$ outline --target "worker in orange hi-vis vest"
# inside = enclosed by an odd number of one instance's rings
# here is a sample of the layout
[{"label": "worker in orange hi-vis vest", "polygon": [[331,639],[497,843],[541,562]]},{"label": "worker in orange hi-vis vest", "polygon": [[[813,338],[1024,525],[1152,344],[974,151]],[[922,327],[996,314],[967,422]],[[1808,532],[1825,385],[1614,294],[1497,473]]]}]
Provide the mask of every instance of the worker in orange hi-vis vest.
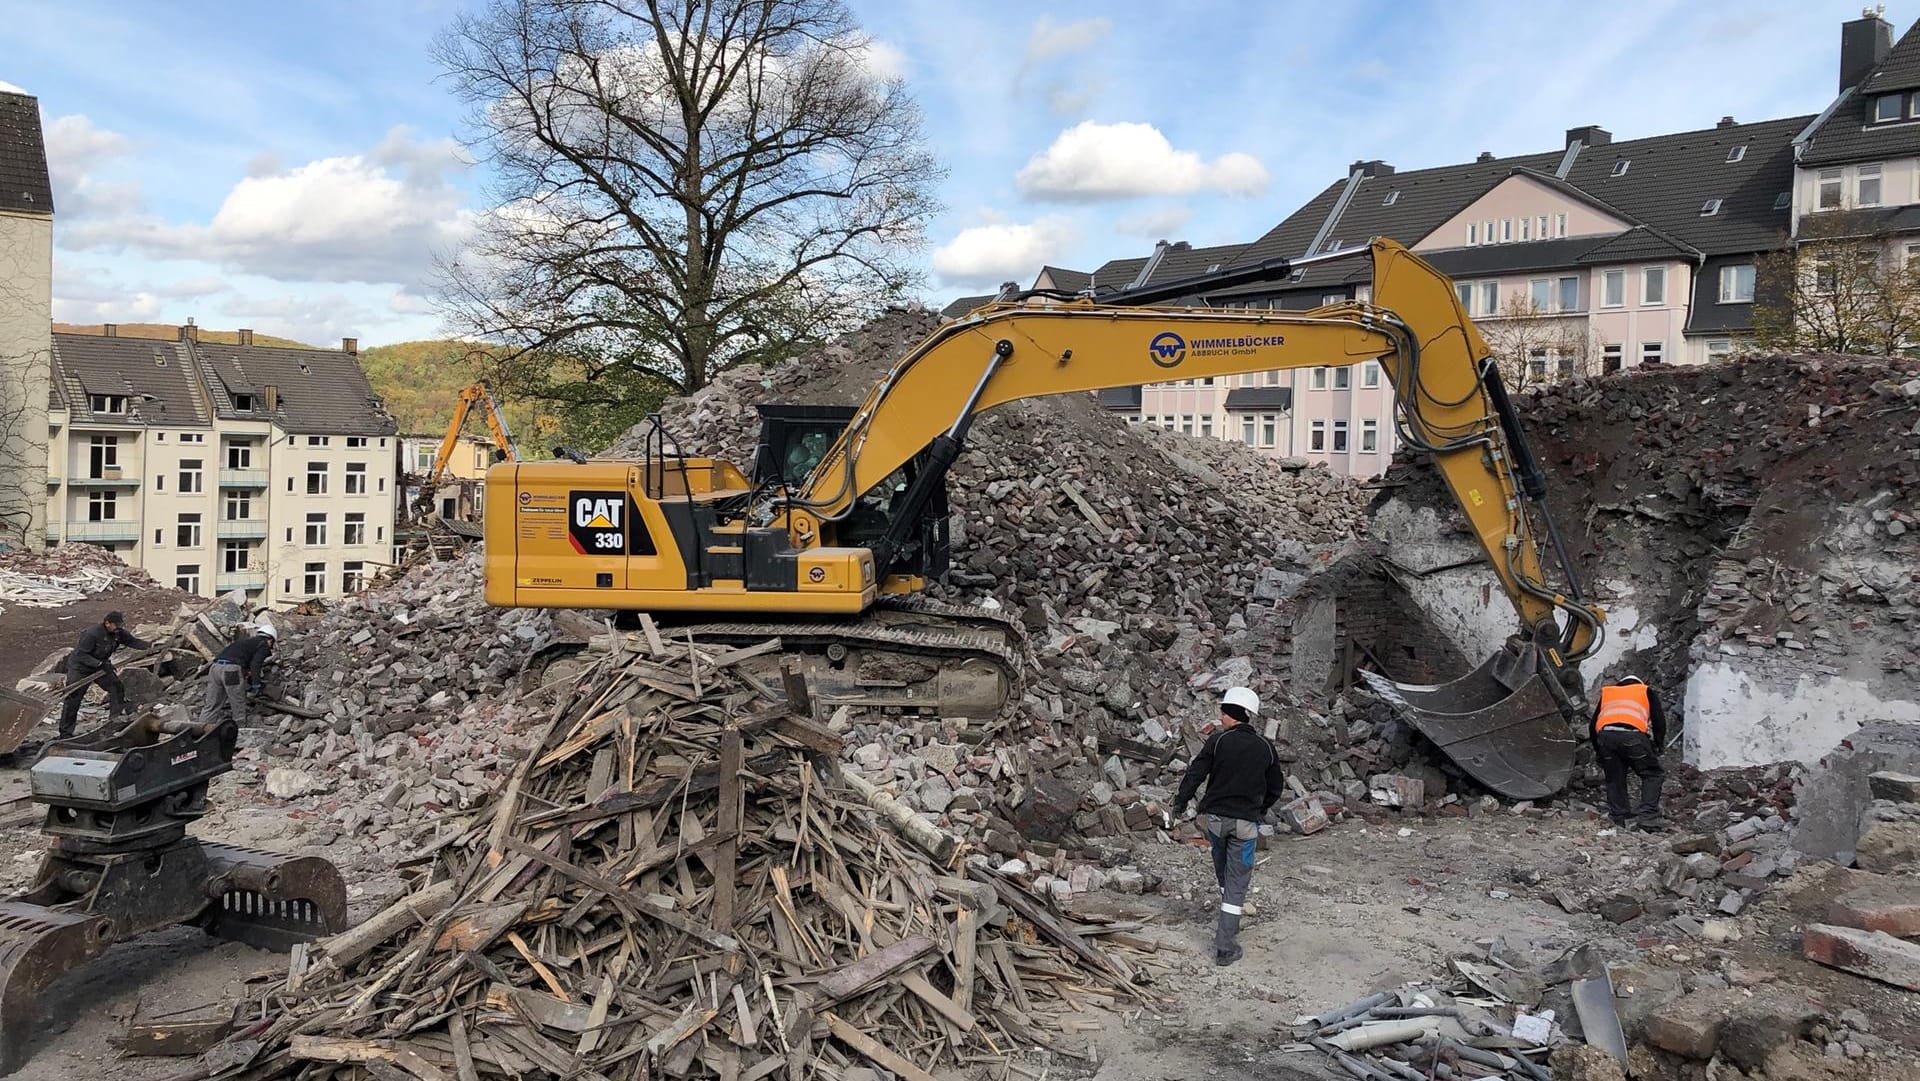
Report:
[{"label": "worker in orange hi-vis vest", "polygon": [[[1627,676],[1619,683],[1603,687],[1592,728],[1598,763],[1604,773],[1609,816],[1615,825],[1654,833],[1666,830],[1660,802],[1665,774],[1659,757],[1665,742],[1665,721],[1659,699],[1639,676]],[[1640,777],[1641,788],[1637,805],[1629,803],[1629,772]]]}]

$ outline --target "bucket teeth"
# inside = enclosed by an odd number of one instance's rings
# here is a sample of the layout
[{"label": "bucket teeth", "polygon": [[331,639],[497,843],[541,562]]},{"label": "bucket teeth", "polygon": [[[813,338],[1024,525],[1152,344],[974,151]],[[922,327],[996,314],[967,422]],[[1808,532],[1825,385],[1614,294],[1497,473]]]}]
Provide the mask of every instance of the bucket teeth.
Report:
[{"label": "bucket teeth", "polygon": [[11,1073],[26,1060],[28,1045],[38,1021],[39,998],[44,988],[65,972],[102,954],[115,939],[111,919],[103,915],[60,911],[16,902],[0,902],[0,1074]]},{"label": "bucket teeth", "polygon": [[1504,797],[1523,800],[1549,797],[1563,791],[1574,773],[1578,739],[1537,668],[1505,652],[1496,654],[1467,676],[1442,685],[1401,684],[1372,672],[1360,672],[1371,690],[1394,706],[1398,713],[1469,775]]}]

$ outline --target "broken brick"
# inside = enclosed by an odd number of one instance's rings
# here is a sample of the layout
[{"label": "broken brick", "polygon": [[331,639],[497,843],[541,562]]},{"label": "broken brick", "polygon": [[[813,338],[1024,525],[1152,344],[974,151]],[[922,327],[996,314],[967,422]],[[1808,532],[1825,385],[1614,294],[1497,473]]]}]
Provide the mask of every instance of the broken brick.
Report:
[{"label": "broken brick", "polygon": [[1807,927],[1803,934],[1803,955],[1813,961],[1908,990],[1920,991],[1920,945],[1900,939],[1886,933],[1831,925],[1815,924]]},{"label": "broken brick", "polygon": [[1863,930],[1884,932],[1899,937],[1920,936],[1920,881],[1888,879],[1850,891],[1831,901],[1827,916],[1831,924]]}]

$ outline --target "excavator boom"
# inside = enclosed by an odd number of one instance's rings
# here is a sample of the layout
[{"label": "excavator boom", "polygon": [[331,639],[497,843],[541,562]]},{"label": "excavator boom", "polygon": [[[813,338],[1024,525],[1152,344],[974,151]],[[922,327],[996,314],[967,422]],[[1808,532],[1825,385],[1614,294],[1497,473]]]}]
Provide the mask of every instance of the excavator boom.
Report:
[{"label": "excavator boom", "polygon": [[[945,555],[926,522],[975,417],[984,410],[1019,399],[1149,383],[1377,361],[1395,388],[1398,429],[1409,448],[1428,454],[1443,475],[1521,620],[1506,649],[1464,679],[1438,688],[1385,683],[1381,691],[1470,773],[1501,793],[1528,799],[1559,791],[1571,773],[1575,743],[1568,722],[1584,711],[1576,666],[1601,640],[1603,612],[1587,602],[1546,509],[1545,488],[1485,343],[1461,308],[1451,281],[1395,242],[1381,240],[1338,256],[1369,255],[1375,300],[1338,303],[1307,312],[1138,306],[1228,284],[1218,277],[1107,299],[997,303],[941,328],[889,368],[801,483],[751,481],[733,464],[670,454],[664,431],[640,462],[541,465],[491,471],[487,509],[488,597],[494,604],[627,605],[655,610],[742,613],[860,613],[884,596],[918,593]],[[1257,268],[1270,278],[1302,263]]]}]

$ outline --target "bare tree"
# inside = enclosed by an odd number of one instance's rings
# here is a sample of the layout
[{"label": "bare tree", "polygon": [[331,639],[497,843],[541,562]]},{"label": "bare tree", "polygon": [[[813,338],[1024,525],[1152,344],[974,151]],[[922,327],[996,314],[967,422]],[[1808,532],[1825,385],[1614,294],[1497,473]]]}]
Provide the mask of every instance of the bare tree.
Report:
[{"label": "bare tree", "polygon": [[1898,238],[1872,215],[1856,211],[1833,211],[1803,217],[1798,242],[1783,241],[1778,249],[1757,261],[1754,318],[1757,341],[1763,348],[1786,351],[1887,354],[1903,351],[1920,339],[1920,260],[1912,260]]},{"label": "bare tree", "polygon": [[920,246],[941,172],[923,144],[919,110],[838,0],[497,0],[482,12],[456,17],[434,50],[458,96],[473,108],[471,145],[496,168],[495,208],[482,216],[465,251],[443,266],[443,305],[452,331],[506,342],[516,355],[557,350],[579,358],[590,376],[613,366],[691,392],[735,364],[773,360],[876,310],[918,280],[907,255]]},{"label": "bare tree", "polygon": [[[19,341],[0,332],[0,541],[25,547],[38,547],[41,539],[33,535],[35,524],[41,519],[47,500],[44,420],[48,410],[47,376],[51,359],[49,350]],[[18,294],[20,274],[10,265],[0,277],[0,323],[9,312],[44,310],[44,306],[25,303]]]},{"label": "bare tree", "polygon": [[1488,345],[1506,385],[1512,389],[1544,384],[1577,375],[1590,376],[1600,374],[1600,360],[1584,317],[1544,311],[1531,297],[1514,296],[1505,303],[1497,316],[1475,321]]}]

